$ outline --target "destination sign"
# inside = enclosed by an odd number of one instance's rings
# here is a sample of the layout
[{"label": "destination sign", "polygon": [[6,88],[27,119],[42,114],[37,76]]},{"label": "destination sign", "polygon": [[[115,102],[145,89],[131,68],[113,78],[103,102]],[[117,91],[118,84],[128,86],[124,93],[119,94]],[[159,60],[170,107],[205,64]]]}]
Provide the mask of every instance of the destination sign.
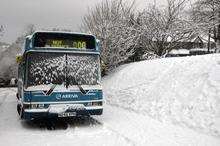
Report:
[{"label": "destination sign", "polygon": [[52,40],[47,40],[45,46],[46,47],[51,47],[66,48],[75,48],[82,49],[86,49],[87,47],[86,41],[82,41],[78,40],[77,41],[71,40],[54,40],[50,39]]},{"label": "destination sign", "polygon": [[34,41],[34,47],[38,47],[53,48],[65,48],[85,49],[95,49],[96,43],[96,41],[94,37],[90,35],[77,34],[65,33],[50,33],[43,32],[35,34]]}]

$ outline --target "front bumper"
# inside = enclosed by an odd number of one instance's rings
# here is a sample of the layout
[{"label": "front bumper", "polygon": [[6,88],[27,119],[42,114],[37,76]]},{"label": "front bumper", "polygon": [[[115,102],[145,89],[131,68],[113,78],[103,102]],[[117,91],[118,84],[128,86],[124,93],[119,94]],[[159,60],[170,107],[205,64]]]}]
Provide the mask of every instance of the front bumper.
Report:
[{"label": "front bumper", "polygon": [[103,107],[102,106],[98,106],[86,107],[82,105],[75,106],[77,105],[75,104],[71,104],[73,105],[57,105],[59,106],[53,105],[45,109],[25,109],[23,115],[23,119],[28,120],[38,119],[47,118],[57,118],[61,117],[59,115],[66,113],[74,113],[74,117],[84,116],[95,115],[101,115],[103,111]]}]

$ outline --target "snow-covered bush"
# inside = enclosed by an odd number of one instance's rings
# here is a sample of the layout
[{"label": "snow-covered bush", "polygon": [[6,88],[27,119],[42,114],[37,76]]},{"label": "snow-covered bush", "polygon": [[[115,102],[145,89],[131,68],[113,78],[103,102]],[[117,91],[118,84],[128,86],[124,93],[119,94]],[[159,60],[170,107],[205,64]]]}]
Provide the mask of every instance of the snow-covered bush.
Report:
[{"label": "snow-covered bush", "polygon": [[152,52],[149,52],[141,56],[141,60],[150,60],[155,59],[160,57]]}]

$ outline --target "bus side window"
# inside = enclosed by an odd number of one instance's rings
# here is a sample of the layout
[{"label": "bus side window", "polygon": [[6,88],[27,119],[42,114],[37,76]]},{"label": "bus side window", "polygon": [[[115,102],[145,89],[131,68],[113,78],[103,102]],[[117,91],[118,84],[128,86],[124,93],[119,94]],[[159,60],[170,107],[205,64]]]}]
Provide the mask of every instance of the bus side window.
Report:
[{"label": "bus side window", "polygon": [[18,79],[21,79],[22,75],[21,70],[21,64],[19,64],[18,69]]},{"label": "bus side window", "polygon": [[19,64],[18,69],[18,79],[23,80],[24,78],[24,62],[23,61]]}]

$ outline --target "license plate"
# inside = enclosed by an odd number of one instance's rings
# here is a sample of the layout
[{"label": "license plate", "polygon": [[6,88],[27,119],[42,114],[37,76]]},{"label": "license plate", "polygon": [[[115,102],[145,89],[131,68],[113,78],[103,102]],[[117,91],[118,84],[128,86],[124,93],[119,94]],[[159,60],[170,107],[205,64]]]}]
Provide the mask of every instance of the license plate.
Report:
[{"label": "license plate", "polygon": [[76,116],[76,112],[66,112],[64,113],[60,113],[59,112],[58,117],[72,117]]}]

